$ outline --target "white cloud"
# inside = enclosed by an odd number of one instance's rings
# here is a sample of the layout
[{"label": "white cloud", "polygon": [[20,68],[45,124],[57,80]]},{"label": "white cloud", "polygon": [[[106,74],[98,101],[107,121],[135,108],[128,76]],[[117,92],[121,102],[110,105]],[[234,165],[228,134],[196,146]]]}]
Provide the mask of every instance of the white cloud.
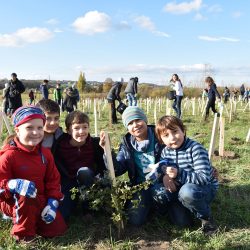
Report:
[{"label": "white cloud", "polygon": [[199,39],[202,40],[213,42],[218,42],[222,41],[231,42],[239,42],[240,40],[236,38],[223,37],[219,37],[203,36],[198,36]]},{"label": "white cloud", "polygon": [[214,5],[213,5],[209,7],[208,7],[207,11],[211,13],[218,12],[222,12],[222,9],[220,5],[216,4]]},{"label": "white cloud", "polygon": [[59,21],[57,19],[53,18],[48,20],[47,19],[46,23],[51,25],[55,25],[59,23]]},{"label": "white cloud", "polygon": [[194,18],[196,21],[207,20],[207,18],[202,15],[203,14],[197,13]]},{"label": "white cloud", "polygon": [[62,33],[64,31],[58,28],[56,28],[52,31],[55,33]]},{"label": "white cloud", "polygon": [[140,16],[136,17],[134,21],[141,27],[144,29],[151,31],[154,31],[156,29],[154,24],[150,19],[149,17],[143,16]]},{"label": "white cloud", "polygon": [[149,17],[143,16],[139,16],[134,19],[135,23],[142,28],[151,32],[155,35],[158,36],[169,37],[169,35],[167,33],[160,31],[157,30],[154,24]]},{"label": "white cloud", "polygon": [[116,25],[116,28],[119,30],[127,30],[131,29],[131,28],[130,24],[126,21],[121,21],[120,23]]},{"label": "white cloud", "polygon": [[235,11],[237,12],[232,13],[232,17],[238,19],[236,18],[240,18],[243,14],[243,13],[239,11]]},{"label": "white cloud", "polygon": [[32,28],[24,28],[20,29],[13,33],[9,34],[0,34],[0,46],[9,47],[15,47],[24,46],[25,44],[32,43],[38,43],[46,41],[52,38],[53,37],[53,33],[47,29],[43,28],[34,27]]},{"label": "white cloud", "polygon": [[165,5],[163,9],[166,13],[167,12],[175,14],[184,14],[189,13],[193,11],[199,11],[202,5],[202,0],[194,0],[190,2],[182,2],[178,4],[176,2],[172,2]]},{"label": "white cloud", "polygon": [[91,12],[87,12],[84,16],[80,17],[79,17],[74,21],[72,25],[75,29],[75,31],[79,33],[88,35],[92,35],[96,33],[103,33],[109,30],[111,26],[111,18],[106,14],[101,12],[95,11],[89,11]]}]

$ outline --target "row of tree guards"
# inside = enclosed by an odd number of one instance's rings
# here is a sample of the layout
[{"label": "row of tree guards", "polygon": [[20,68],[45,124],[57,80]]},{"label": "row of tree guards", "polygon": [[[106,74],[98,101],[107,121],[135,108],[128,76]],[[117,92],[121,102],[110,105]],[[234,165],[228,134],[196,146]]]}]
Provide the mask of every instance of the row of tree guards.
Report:
[{"label": "row of tree guards", "polygon": [[[237,101],[230,99],[227,105],[218,102],[219,113],[221,114],[219,118],[215,115],[214,118],[214,124],[212,130],[212,135],[209,150],[211,158],[214,147],[216,135],[216,128],[219,128],[219,155],[223,157],[224,147],[224,134],[225,120],[224,116],[228,118],[228,122],[231,123],[236,113],[241,111],[244,113],[248,110],[250,113],[250,102],[246,103],[246,104],[241,101]],[[153,110],[153,121],[150,121],[150,117],[148,115],[149,123],[156,123],[159,117],[159,113],[165,112],[166,115],[175,115],[174,111],[172,108],[172,101],[165,98],[148,98],[144,99],[139,99],[138,106],[145,110],[146,114],[152,114]],[[88,113],[92,113],[93,109],[94,121],[94,135],[98,137],[98,122],[103,118],[105,113],[104,111],[108,109],[108,103],[106,99],[95,99],[87,98],[79,102],[78,109],[84,112]],[[207,105],[207,100],[200,98],[184,98],[182,102],[182,116],[187,114],[195,116],[200,116],[200,122],[204,118],[206,105]],[[13,133],[8,119],[4,113],[0,110],[0,132],[2,135],[3,124],[5,124],[9,134]],[[246,138],[246,142],[249,142],[250,138],[250,128]],[[109,117],[111,114],[109,110]]]}]

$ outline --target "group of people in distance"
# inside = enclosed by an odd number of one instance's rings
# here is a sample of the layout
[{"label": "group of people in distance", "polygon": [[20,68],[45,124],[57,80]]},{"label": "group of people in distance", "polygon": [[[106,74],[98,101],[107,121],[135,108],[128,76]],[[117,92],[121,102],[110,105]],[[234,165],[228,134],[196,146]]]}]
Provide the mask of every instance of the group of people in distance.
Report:
[{"label": "group of people in distance", "polygon": [[[89,132],[89,118],[87,114],[77,110],[68,113],[65,120],[66,133],[59,127],[60,117],[60,108],[57,102],[49,99],[41,99],[36,106],[21,106],[13,113],[12,118],[15,134],[6,138],[0,153],[0,212],[12,219],[13,223],[11,234],[17,242],[31,243],[35,240],[37,235],[47,238],[63,235],[69,225],[70,216],[75,213],[76,202],[81,202],[80,210],[84,216],[91,216],[91,211],[86,200],[72,200],[70,191],[72,188],[87,189],[100,178],[102,178],[107,166],[105,147],[106,140],[104,131],[100,131],[100,138],[93,138]],[[186,129],[179,117],[171,116],[162,116],[156,125],[148,125],[147,118],[143,110],[137,106],[128,106],[122,114],[122,121],[128,132],[123,138],[118,151],[113,157],[116,176],[127,173],[132,186],[149,180],[151,183],[148,189],[137,192],[132,199],[138,199],[139,205],[133,208],[133,202],[129,201],[125,207],[128,217],[128,223],[138,227],[145,223],[151,211],[156,210],[163,214],[168,213],[170,222],[177,225],[187,227],[193,225],[194,217],[200,220],[204,234],[209,235],[213,234],[217,229],[211,214],[210,204],[214,198],[218,188],[217,173],[210,164],[207,152],[202,145],[186,136]]]}]

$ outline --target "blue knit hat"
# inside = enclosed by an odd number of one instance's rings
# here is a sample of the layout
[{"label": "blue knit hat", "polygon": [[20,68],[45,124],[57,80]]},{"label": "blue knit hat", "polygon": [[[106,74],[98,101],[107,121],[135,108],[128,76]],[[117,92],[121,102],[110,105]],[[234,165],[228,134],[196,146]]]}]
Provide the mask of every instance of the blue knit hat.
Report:
[{"label": "blue knit hat", "polygon": [[127,128],[128,124],[132,121],[138,119],[145,121],[146,125],[147,123],[147,118],[143,110],[140,108],[136,106],[130,106],[126,108],[122,115],[122,120],[125,127]]},{"label": "blue knit hat", "polygon": [[17,109],[14,113],[12,117],[12,119],[14,127],[17,127],[26,122],[32,119],[41,119],[43,120],[43,124],[45,124],[45,116],[42,110],[38,107],[31,105],[29,106],[23,106]]}]

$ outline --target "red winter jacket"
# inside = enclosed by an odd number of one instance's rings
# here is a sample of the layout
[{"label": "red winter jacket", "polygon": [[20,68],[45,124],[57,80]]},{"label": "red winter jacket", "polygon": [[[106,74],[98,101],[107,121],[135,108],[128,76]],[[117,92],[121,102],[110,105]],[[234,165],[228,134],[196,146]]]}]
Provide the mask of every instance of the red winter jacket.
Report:
[{"label": "red winter jacket", "polygon": [[0,201],[3,201],[12,198],[12,193],[8,190],[7,184],[10,179],[17,179],[17,178],[29,180],[34,182],[37,189],[37,196],[43,196],[45,199],[52,198],[59,200],[63,199],[63,194],[61,192],[60,180],[60,176],[58,171],[55,165],[53,157],[49,149],[43,148],[40,144],[36,146],[34,150],[30,151],[20,144],[16,137],[11,143],[6,145],[0,152]]}]

